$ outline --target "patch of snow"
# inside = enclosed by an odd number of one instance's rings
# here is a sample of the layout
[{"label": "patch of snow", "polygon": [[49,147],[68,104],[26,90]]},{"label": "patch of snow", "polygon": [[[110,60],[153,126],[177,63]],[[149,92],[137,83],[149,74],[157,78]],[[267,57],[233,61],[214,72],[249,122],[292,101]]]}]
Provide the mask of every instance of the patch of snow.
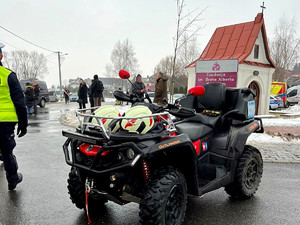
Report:
[{"label": "patch of snow", "polygon": [[263,125],[264,126],[279,126],[292,127],[296,127],[300,126],[300,118],[286,119],[282,118],[278,118],[274,119],[270,118],[271,119],[262,119]]},{"label": "patch of snow", "polygon": [[297,105],[292,106],[287,109],[283,110],[281,110],[281,112],[288,113],[298,113],[299,112],[300,114],[300,105],[299,104],[295,104]]},{"label": "patch of snow", "polygon": [[114,98],[105,98],[105,102],[110,103],[115,103],[116,99]]},{"label": "patch of snow", "polygon": [[294,139],[290,141],[285,140],[280,137],[276,136],[273,136],[273,137],[264,133],[262,134],[256,133],[254,133],[250,135],[247,141],[248,144],[255,143],[289,143],[291,142],[296,143],[300,143],[300,140],[298,139]]}]

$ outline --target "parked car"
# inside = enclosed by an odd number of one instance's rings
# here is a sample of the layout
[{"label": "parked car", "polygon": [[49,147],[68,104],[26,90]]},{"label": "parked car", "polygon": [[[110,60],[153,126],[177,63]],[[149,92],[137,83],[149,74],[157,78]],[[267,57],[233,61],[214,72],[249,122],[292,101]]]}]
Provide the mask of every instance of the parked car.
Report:
[{"label": "parked car", "polygon": [[180,98],[186,95],[184,94],[183,94],[177,93],[179,94],[174,94],[173,97],[174,102],[175,100]]},{"label": "parked car", "polygon": [[[39,81],[40,92],[38,101],[38,105],[42,108],[44,108],[46,104],[46,102],[48,102],[50,101],[49,97],[48,90],[46,82],[42,81]],[[20,80],[19,82],[24,93],[26,87],[26,83],[31,83],[29,84],[33,85],[33,82],[30,80]]]},{"label": "parked car", "polygon": [[298,103],[299,101],[300,103],[300,85],[296,86],[294,86],[288,89],[287,92],[287,98],[288,104],[293,105]]},{"label": "parked car", "polygon": [[287,104],[285,104],[283,99],[278,95],[274,96],[278,105],[279,108],[283,108],[288,107]]},{"label": "parked car", "polygon": [[59,100],[59,96],[57,96],[56,92],[52,90],[50,90],[49,92],[48,90],[49,98],[50,102],[57,102]]},{"label": "parked car", "polygon": [[276,96],[270,95],[270,99],[269,108],[270,110],[277,109],[279,106],[279,100],[274,97]]},{"label": "parked car", "polygon": [[76,102],[78,98],[78,95],[76,94],[71,94],[70,97],[70,101],[72,102]]}]

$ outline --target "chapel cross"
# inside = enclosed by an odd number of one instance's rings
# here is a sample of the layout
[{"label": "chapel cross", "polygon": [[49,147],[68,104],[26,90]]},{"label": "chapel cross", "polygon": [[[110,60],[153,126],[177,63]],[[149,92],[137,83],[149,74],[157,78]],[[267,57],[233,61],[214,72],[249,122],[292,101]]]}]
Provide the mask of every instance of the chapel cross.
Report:
[{"label": "chapel cross", "polygon": [[266,9],[265,5],[264,7],[264,1],[262,5],[263,6],[259,6],[262,8],[262,15],[265,8]]}]

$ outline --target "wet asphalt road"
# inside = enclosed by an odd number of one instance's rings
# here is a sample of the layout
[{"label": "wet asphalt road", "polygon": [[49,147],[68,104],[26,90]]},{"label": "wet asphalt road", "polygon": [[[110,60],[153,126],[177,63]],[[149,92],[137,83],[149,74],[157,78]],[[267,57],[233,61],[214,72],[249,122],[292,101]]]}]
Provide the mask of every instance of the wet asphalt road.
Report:
[{"label": "wet asphalt road", "polygon": [[[68,129],[60,124],[58,120],[61,115],[68,110],[76,108],[76,102],[68,105],[60,104],[49,104],[40,114],[29,119],[28,133],[23,139],[16,138],[17,144],[15,151],[19,164],[19,171],[23,173],[24,179],[17,187],[15,191],[8,191],[3,164],[0,161],[0,225],[34,224],[53,225],[76,225],[87,224],[87,220],[83,210],[79,210],[71,203],[67,191],[67,179],[70,168],[65,162],[61,146],[66,139],[61,135],[61,129]],[[200,197],[189,197],[185,224],[204,224],[211,225],[220,224],[224,225],[237,224],[300,224],[300,217],[299,213],[300,205],[300,164],[289,164],[265,163],[262,183],[255,197],[246,201],[235,201],[229,198],[223,188]],[[137,204],[131,203],[122,207],[109,202],[96,218],[93,218],[93,224],[107,224],[111,225],[130,224],[138,224],[138,215],[139,209]]]}]

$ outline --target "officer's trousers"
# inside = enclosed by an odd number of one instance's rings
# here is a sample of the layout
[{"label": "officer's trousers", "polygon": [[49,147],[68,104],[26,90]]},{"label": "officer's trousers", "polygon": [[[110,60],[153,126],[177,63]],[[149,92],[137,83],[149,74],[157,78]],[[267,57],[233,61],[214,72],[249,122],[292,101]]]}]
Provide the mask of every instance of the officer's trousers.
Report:
[{"label": "officer's trousers", "polygon": [[0,150],[2,155],[2,159],[4,164],[4,169],[5,167],[7,181],[10,183],[14,182],[18,180],[18,176],[17,173],[18,167],[17,163],[16,158],[13,154],[13,150],[16,145],[16,143],[14,139],[14,135],[15,123],[0,123]]}]

